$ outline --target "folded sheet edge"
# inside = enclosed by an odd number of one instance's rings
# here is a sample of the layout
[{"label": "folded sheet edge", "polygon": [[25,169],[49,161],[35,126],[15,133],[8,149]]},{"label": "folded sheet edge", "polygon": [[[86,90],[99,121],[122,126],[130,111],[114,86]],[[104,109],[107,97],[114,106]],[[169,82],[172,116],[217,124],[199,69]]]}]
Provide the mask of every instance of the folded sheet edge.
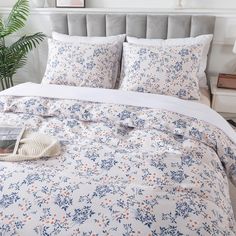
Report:
[{"label": "folded sheet edge", "polygon": [[93,102],[135,106],[140,107],[163,109],[199,119],[212,124],[225,132],[230,137],[232,141],[236,143],[236,133],[223,117],[206,105],[191,101],[179,99],[179,98],[163,95],[152,94],[118,90],[97,88],[80,87],[66,86],[62,85],[38,84],[29,82],[27,83],[21,84],[0,92],[0,95],[5,96],[16,96],[22,97],[26,96],[65,99],[70,99]]}]

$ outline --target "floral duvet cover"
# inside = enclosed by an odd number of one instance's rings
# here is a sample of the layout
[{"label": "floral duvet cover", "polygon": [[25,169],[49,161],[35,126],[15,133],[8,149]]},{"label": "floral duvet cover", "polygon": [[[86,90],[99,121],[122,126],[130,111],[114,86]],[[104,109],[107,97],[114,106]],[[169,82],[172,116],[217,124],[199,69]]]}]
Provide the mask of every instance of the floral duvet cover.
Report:
[{"label": "floral duvet cover", "polygon": [[58,235],[62,236],[77,235],[89,236],[96,235],[121,235],[125,236],[140,235],[236,235],[236,228],[233,213],[229,196],[227,175],[235,184],[236,180],[236,147],[223,131],[207,122],[162,109],[158,109],[72,100],[35,97],[17,97],[1,96],[0,101],[0,123],[25,124],[27,129],[38,132],[44,133],[57,137],[61,144],[62,152],[60,156],[40,159],[36,161],[15,163],[5,162],[0,162],[0,235],[43,235],[47,236]]}]

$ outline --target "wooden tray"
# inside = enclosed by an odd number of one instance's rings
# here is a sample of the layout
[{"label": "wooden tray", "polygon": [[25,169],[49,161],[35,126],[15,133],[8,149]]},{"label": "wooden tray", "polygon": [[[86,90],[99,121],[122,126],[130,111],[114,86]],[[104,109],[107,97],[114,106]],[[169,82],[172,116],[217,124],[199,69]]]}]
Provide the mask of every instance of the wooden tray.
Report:
[{"label": "wooden tray", "polygon": [[236,75],[234,74],[230,74],[220,73],[218,79],[217,87],[220,88],[235,89],[236,89]]}]

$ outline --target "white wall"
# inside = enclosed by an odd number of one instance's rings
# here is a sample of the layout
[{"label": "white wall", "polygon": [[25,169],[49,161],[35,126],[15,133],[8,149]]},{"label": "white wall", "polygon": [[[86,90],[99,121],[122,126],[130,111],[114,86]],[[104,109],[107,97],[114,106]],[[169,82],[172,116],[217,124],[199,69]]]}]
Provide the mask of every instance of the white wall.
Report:
[{"label": "white wall", "polygon": [[[87,0],[87,6],[90,7],[114,7],[119,8],[124,7],[128,7],[133,8],[131,7],[140,8],[171,8],[176,6],[178,1],[179,0],[118,0],[120,1],[114,0]],[[184,7],[189,8],[236,8],[236,0],[183,0]]]},{"label": "white wall", "polygon": [[[171,8],[176,7],[178,0],[118,0],[85,0],[86,2],[86,7],[103,8],[156,8]],[[236,0],[182,0],[185,8],[226,8],[230,9],[235,8],[236,10]],[[16,1],[17,0],[0,0],[0,7],[9,7],[13,5]],[[55,1],[53,0],[45,0],[45,2],[48,1],[49,3],[53,3]],[[34,2],[38,0],[30,0]]]}]

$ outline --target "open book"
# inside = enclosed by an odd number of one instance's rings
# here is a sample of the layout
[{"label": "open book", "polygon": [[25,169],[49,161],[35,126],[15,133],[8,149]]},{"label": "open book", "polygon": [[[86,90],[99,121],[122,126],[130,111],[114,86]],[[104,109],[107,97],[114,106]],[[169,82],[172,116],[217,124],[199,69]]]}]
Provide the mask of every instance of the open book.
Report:
[{"label": "open book", "polygon": [[0,124],[0,155],[3,155],[16,154],[19,145],[20,139],[21,139],[25,129],[24,127],[17,127],[13,126],[3,125]]}]

